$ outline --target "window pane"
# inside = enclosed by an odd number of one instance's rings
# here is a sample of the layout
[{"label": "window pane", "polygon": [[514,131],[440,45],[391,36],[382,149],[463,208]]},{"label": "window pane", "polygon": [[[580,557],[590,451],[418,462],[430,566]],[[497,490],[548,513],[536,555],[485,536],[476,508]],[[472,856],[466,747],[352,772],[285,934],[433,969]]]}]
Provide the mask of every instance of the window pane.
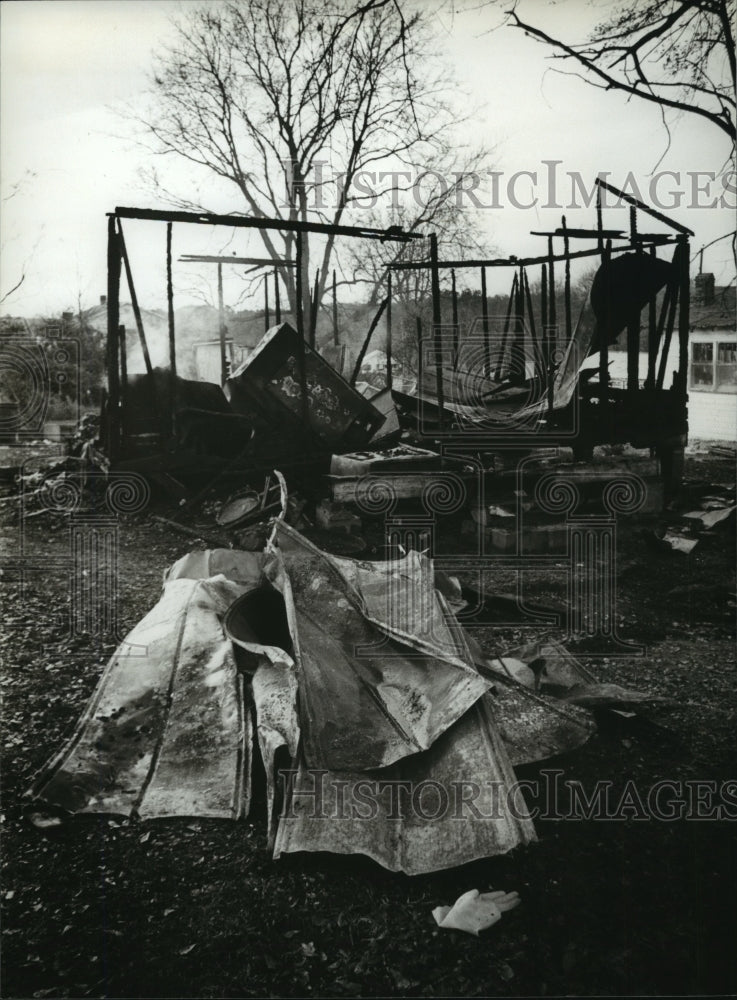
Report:
[{"label": "window pane", "polygon": [[692,343],[692,360],[695,362],[713,362],[713,343]]},{"label": "window pane", "polygon": [[717,382],[717,386],[725,391],[731,391],[732,387],[737,388],[737,364],[729,365],[721,365],[719,363],[716,367]]},{"label": "window pane", "polygon": [[718,343],[718,363],[734,364],[737,363],[737,342]]},{"label": "window pane", "polygon": [[691,369],[691,380],[692,386],[713,386],[713,366],[710,364],[692,364]]}]

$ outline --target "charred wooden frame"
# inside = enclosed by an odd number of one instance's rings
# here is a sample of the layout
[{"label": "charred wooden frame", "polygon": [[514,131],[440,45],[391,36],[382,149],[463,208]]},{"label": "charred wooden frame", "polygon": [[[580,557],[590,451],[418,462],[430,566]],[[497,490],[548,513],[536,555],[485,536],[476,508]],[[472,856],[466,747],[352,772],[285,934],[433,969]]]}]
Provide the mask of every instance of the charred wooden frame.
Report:
[{"label": "charred wooden frame", "polygon": [[[640,388],[639,349],[641,310],[633,311],[627,322],[627,376],[625,394],[611,386],[607,337],[599,337],[599,384],[586,386],[587,401],[596,404],[588,413],[599,430],[590,434],[588,428],[581,426],[581,437],[599,435],[601,443],[620,440],[617,421],[622,419],[632,427],[639,421],[642,428],[637,440],[648,437],[648,413],[654,412],[659,404],[653,393],[662,393],[666,364],[676,320],[678,324],[678,367],[664,405],[671,416],[658,421],[660,441],[670,433],[670,442],[682,440],[687,428],[686,415],[690,277],[689,272],[689,239],[693,231],[609,183],[597,178],[596,225],[595,229],[569,228],[564,216],[561,227],[553,231],[533,233],[547,239],[547,254],[527,257],[452,259],[440,261],[431,240],[430,259],[395,263],[389,267],[396,270],[431,269],[433,322],[440,328],[440,271],[451,270],[451,299],[454,329],[457,324],[456,270],[465,269],[478,270],[481,284],[481,312],[486,372],[491,375],[489,360],[486,268],[511,267],[515,272],[502,344],[493,377],[500,378],[512,307],[516,310],[513,328],[516,348],[525,311],[530,320],[533,344],[538,343],[526,267],[541,266],[541,366],[545,373],[549,420],[553,417],[556,359],[557,303],[554,265],[562,262],[564,270],[563,301],[566,344],[570,344],[573,335],[570,264],[576,259],[598,258],[603,266],[617,255],[634,251],[638,256],[655,258],[658,247],[673,247],[672,271],[657,320],[656,291],[647,298],[648,348],[648,369],[644,385]],[[602,191],[608,191],[630,206],[628,232],[603,228]],[[671,233],[643,233],[638,230],[638,210],[670,227]],[[597,245],[591,249],[571,250],[572,240],[593,240]],[[438,405],[442,415],[442,379],[438,370]],[[563,252],[556,252],[554,239],[563,239]],[[659,346],[661,352],[657,375],[655,371]]]},{"label": "charred wooden frame", "polygon": [[[405,242],[423,237],[417,233],[406,233],[395,227],[385,229],[267,218],[121,207],[108,214],[107,273],[107,350],[106,355],[108,390],[106,400],[106,416],[103,434],[105,448],[112,463],[117,461],[125,444],[121,405],[125,405],[121,388],[121,365],[126,376],[125,363],[122,359],[123,341],[119,328],[121,268],[124,264],[147,375],[154,376],[121,224],[122,219],[166,223],[166,278],[169,350],[169,377],[170,385],[169,412],[162,415],[164,426],[173,439],[176,435],[176,337],[174,316],[172,246],[174,223],[192,224],[290,232],[295,234],[295,261],[282,261],[274,269],[276,322],[281,320],[278,280],[278,266],[295,266],[297,328],[303,344],[305,335],[302,294],[303,235],[308,233],[396,242]],[[272,259],[185,255],[185,260],[210,262],[218,264],[218,291],[221,361],[221,375],[224,382],[226,371],[225,329],[222,289],[222,265],[241,263],[273,267]],[[299,359],[305,422],[309,425],[305,384],[305,361],[303,350]],[[309,325],[310,342],[314,344],[317,299],[313,299]],[[267,285],[265,291],[265,316],[269,314]],[[337,304],[334,299],[334,322],[337,327]]]}]

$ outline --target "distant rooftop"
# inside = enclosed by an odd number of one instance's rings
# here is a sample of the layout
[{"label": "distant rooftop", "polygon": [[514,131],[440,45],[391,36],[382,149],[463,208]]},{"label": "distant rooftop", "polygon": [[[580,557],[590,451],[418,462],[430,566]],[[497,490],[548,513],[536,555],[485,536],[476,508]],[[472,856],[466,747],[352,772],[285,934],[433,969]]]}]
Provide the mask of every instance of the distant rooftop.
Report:
[{"label": "distant rooftop", "polygon": [[728,329],[735,330],[737,326],[735,287],[734,283],[727,286],[713,286],[713,274],[696,275],[692,291],[690,314],[690,328],[694,330]]}]

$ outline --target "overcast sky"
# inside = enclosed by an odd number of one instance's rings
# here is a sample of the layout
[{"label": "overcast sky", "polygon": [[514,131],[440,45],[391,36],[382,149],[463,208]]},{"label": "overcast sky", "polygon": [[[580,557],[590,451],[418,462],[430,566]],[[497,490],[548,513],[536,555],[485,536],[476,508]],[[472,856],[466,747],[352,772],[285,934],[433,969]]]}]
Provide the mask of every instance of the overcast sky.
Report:
[{"label": "overcast sky", "polygon": [[[105,291],[105,212],[120,204],[159,208],[138,172],[151,161],[134,142],[115,108],[141,102],[154,47],[171,36],[170,20],[180,5],[166,0],[17,0],[2,3],[0,20],[2,231],[0,287],[5,294],[26,268],[24,285],[0,306],[1,312],[17,315],[51,314],[66,308],[93,305]],[[671,146],[659,166],[668,142],[658,108],[587,86],[580,79],[551,72],[545,47],[512,28],[498,27],[506,4],[474,6],[470,1],[426,3],[459,83],[479,112],[468,135],[494,146],[493,167],[500,172],[498,208],[483,211],[483,226],[500,254],[536,252],[542,248],[528,230],[560,224],[561,210],[540,207],[550,198],[547,161],[556,161],[557,196],[563,202],[570,201],[570,173],[577,173],[590,185],[598,172],[607,171],[613,183],[622,185],[630,172],[646,199],[655,169],[679,172],[680,180],[665,175],[658,183],[664,204],[678,188],[683,204],[669,213],[695,231],[693,250],[734,228],[734,210],[727,207],[691,207],[695,171],[723,171],[729,143],[714,128],[687,116],[671,122]],[[612,6],[608,0],[521,1],[518,10],[528,19],[567,38],[580,37]],[[143,306],[163,305],[163,234],[129,237]],[[718,283],[727,283],[735,274],[727,239],[707,251],[704,268],[715,271]],[[176,253],[215,249],[209,235],[178,226]],[[706,206],[723,189],[702,179],[697,200]],[[568,225],[591,225],[593,212],[567,208]],[[177,271],[177,302],[186,302],[189,277]],[[510,178],[518,171],[538,172],[537,183],[521,175],[509,191]],[[626,212],[619,210],[604,221],[627,227]],[[511,202],[526,204],[537,196],[538,206],[517,209]]]}]

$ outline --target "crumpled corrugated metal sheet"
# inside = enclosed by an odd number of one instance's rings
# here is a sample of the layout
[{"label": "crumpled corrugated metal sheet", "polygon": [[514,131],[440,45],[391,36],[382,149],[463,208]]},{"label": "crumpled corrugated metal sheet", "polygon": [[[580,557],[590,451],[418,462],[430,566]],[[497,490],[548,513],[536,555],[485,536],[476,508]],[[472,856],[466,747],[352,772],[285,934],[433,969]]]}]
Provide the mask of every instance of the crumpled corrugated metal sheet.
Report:
[{"label": "crumpled corrugated metal sheet", "polygon": [[[269,809],[269,839],[276,853],[317,850],[367,854],[389,869],[417,873],[461,864],[474,858],[500,853],[534,839],[534,829],[517,795],[517,812],[503,803],[514,776],[485,695],[490,683],[477,673],[457,622],[433,584],[432,562],[415,554],[393,564],[356,563],[327,556],[292,530],[280,525],[266,554],[218,550],[189,553],[168,571],[161,600],[116,652],[72,740],[39,779],[32,792],[46,803],[75,812],[137,812],[144,817],[184,815],[238,817],[249,807],[251,727],[246,703],[254,708],[261,755],[266,769]],[[307,801],[298,794],[317,768],[330,784],[329,795],[357,794],[363,781],[379,779],[388,787],[451,789],[455,798],[443,815],[429,817],[412,805],[400,816],[379,801],[369,817],[329,818],[305,807],[277,816],[277,753],[282,747],[299,772],[288,790],[292,805]],[[269,643],[262,621],[247,623],[233,640],[247,652],[246,675],[239,673],[233,647],[221,624],[247,596],[258,595],[265,586],[282,594],[289,650]],[[463,805],[463,789],[478,785],[472,809]],[[251,673],[248,700],[241,682]]]},{"label": "crumpled corrugated metal sheet", "polygon": [[32,789],[32,794],[52,806],[74,812],[131,814],[134,810],[144,817],[189,815],[237,818],[247,810],[245,774],[250,773],[251,723],[243,708],[242,680],[236,666],[232,645],[224,634],[220,618],[245,588],[222,577],[206,580],[173,579],[166,584],[159,602],[128,635],[111,659],[70,741],[46,768]]},{"label": "crumpled corrugated metal sheet", "polygon": [[[495,687],[495,707],[500,733],[513,765],[528,764],[572,751],[583,745],[596,730],[596,723],[589,713],[573,705],[563,703],[557,698],[574,685],[588,682],[591,676],[575,658],[557,641],[546,638],[510,650],[502,657],[489,661],[489,666],[497,672],[500,678]],[[537,675],[538,693],[526,690],[523,685],[506,683],[503,675],[505,665],[515,662],[528,665],[530,684]]]},{"label": "crumpled corrugated metal sheet", "polygon": [[276,586],[283,587],[297,663],[304,756],[308,766],[344,770],[363,770],[384,766],[428,748],[491,687],[473,666],[460,630],[450,628],[454,620],[434,586],[432,564],[415,553],[393,563],[359,563],[327,556],[294,530],[280,524],[273,559],[283,561]]},{"label": "crumpled corrugated metal sheet", "polygon": [[362,774],[308,769],[301,757],[289,787],[274,846],[274,856],[300,851],[366,855],[390,870],[416,875],[458,866],[480,858],[497,855],[537,839],[520,790],[514,790],[514,774],[485,697],[481,699],[426,750],[380,770]]}]

